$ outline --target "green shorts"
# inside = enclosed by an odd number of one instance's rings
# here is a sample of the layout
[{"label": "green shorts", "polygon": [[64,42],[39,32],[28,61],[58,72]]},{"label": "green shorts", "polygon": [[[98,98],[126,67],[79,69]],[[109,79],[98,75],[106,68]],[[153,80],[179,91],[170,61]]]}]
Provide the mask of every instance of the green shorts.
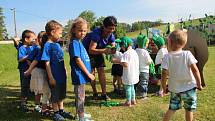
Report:
[{"label": "green shorts", "polygon": [[183,106],[185,110],[190,111],[194,111],[196,110],[197,102],[196,88],[195,88],[188,90],[184,92],[179,93],[175,93],[171,92],[170,101],[169,109],[173,110],[177,110],[181,108],[182,106],[182,101],[184,104],[184,106]]}]

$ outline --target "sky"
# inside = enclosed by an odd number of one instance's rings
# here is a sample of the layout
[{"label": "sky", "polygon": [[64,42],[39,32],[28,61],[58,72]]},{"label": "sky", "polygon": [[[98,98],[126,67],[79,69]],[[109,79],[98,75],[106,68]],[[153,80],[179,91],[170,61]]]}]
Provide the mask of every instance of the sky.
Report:
[{"label": "sky", "polygon": [[10,37],[13,37],[15,34],[14,29],[13,12],[11,8],[16,8],[16,24],[18,35],[20,37],[22,32],[26,29],[30,29],[36,33],[44,29],[45,24],[50,20],[55,20],[59,22],[63,25],[65,25],[69,19],[75,19],[82,12],[86,10],[90,10],[95,13],[96,17],[113,15],[117,18],[118,22],[123,22],[131,24],[136,21],[142,21],[146,20],[155,21],[159,19],[165,22],[178,22],[182,17],[184,21],[189,18],[190,14],[192,19],[195,18],[204,17],[205,13],[209,15],[215,15],[215,0],[0,0],[0,5],[3,9],[3,14],[5,17],[4,21],[8,32]]}]

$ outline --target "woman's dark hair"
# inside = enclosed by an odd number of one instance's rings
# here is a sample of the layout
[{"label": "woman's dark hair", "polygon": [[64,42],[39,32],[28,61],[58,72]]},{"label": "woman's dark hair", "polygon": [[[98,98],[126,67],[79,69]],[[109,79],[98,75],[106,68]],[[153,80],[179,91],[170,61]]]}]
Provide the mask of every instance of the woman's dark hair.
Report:
[{"label": "woman's dark hair", "polygon": [[21,42],[24,43],[25,39],[26,38],[30,38],[30,34],[35,34],[33,31],[29,30],[24,30],[22,33],[22,35]]},{"label": "woman's dark hair", "polygon": [[113,16],[110,16],[106,17],[103,21],[103,25],[104,27],[113,26],[117,26],[117,19]]},{"label": "woman's dark hair", "polygon": [[46,33],[42,35],[42,39],[41,46],[40,44],[42,51],[43,49],[45,44],[48,40],[48,35]]}]

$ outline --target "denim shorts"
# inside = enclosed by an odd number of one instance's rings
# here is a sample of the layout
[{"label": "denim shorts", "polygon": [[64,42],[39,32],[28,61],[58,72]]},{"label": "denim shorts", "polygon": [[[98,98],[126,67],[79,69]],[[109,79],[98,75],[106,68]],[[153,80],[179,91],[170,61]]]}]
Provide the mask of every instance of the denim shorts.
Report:
[{"label": "denim shorts", "polygon": [[181,108],[182,106],[182,101],[184,104],[183,106],[185,110],[190,111],[195,111],[196,109],[197,101],[196,88],[194,88],[189,90],[188,90],[184,92],[179,93],[175,93],[171,92],[170,101],[169,109],[173,110],[177,110]]}]

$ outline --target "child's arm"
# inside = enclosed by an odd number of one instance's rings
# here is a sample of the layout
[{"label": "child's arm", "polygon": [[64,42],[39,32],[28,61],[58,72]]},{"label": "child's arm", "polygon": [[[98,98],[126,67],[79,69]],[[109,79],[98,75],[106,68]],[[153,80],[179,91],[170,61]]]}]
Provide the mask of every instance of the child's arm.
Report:
[{"label": "child's arm", "polygon": [[25,57],[24,55],[24,57],[19,59],[18,62],[23,62],[27,60],[28,56],[27,54]]},{"label": "child's arm", "polygon": [[39,61],[35,60],[30,64],[30,68],[29,66],[28,70],[25,71],[24,74],[26,76],[30,75],[33,69],[34,69],[38,62]]},{"label": "child's arm", "polygon": [[80,58],[75,58],[75,61],[76,63],[87,76],[92,80],[96,79],[95,78],[95,76],[88,71],[83,62]]},{"label": "child's arm", "polygon": [[197,85],[197,89],[202,90],[201,81],[201,79],[199,71],[196,65],[197,64],[191,64],[190,66],[193,74],[196,80]]},{"label": "child's arm", "polygon": [[55,87],[56,85],[56,81],[53,77],[51,70],[50,63],[51,62],[47,61],[45,63],[46,67],[47,75],[48,73],[49,82],[51,87]]},{"label": "child's arm", "polygon": [[128,67],[128,63],[124,62],[119,63],[124,67],[127,68]]},{"label": "child's arm", "polygon": [[114,63],[118,63],[116,64],[121,63],[120,60],[121,59],[113,58],[112,57],[112,62]]},{"label": "child's arm", "polygon": [[92,54],[101,54],[105,53],[106,54],[110,54],[111,53],[111,49],[109,48],[99,49],[95,48],[97,47],[97,43],[93,41],[91,41],[89,48],[89,53]]},{"label": "child's arm", "polygon": [[166,85],[167,82],[168,70],[163,68],[162,71],[161,79],[161,83],[163,90],[163,94],[164,94],[168,93],[165,91],[167,91],[166,87],[167,89],[167,83]]}]

